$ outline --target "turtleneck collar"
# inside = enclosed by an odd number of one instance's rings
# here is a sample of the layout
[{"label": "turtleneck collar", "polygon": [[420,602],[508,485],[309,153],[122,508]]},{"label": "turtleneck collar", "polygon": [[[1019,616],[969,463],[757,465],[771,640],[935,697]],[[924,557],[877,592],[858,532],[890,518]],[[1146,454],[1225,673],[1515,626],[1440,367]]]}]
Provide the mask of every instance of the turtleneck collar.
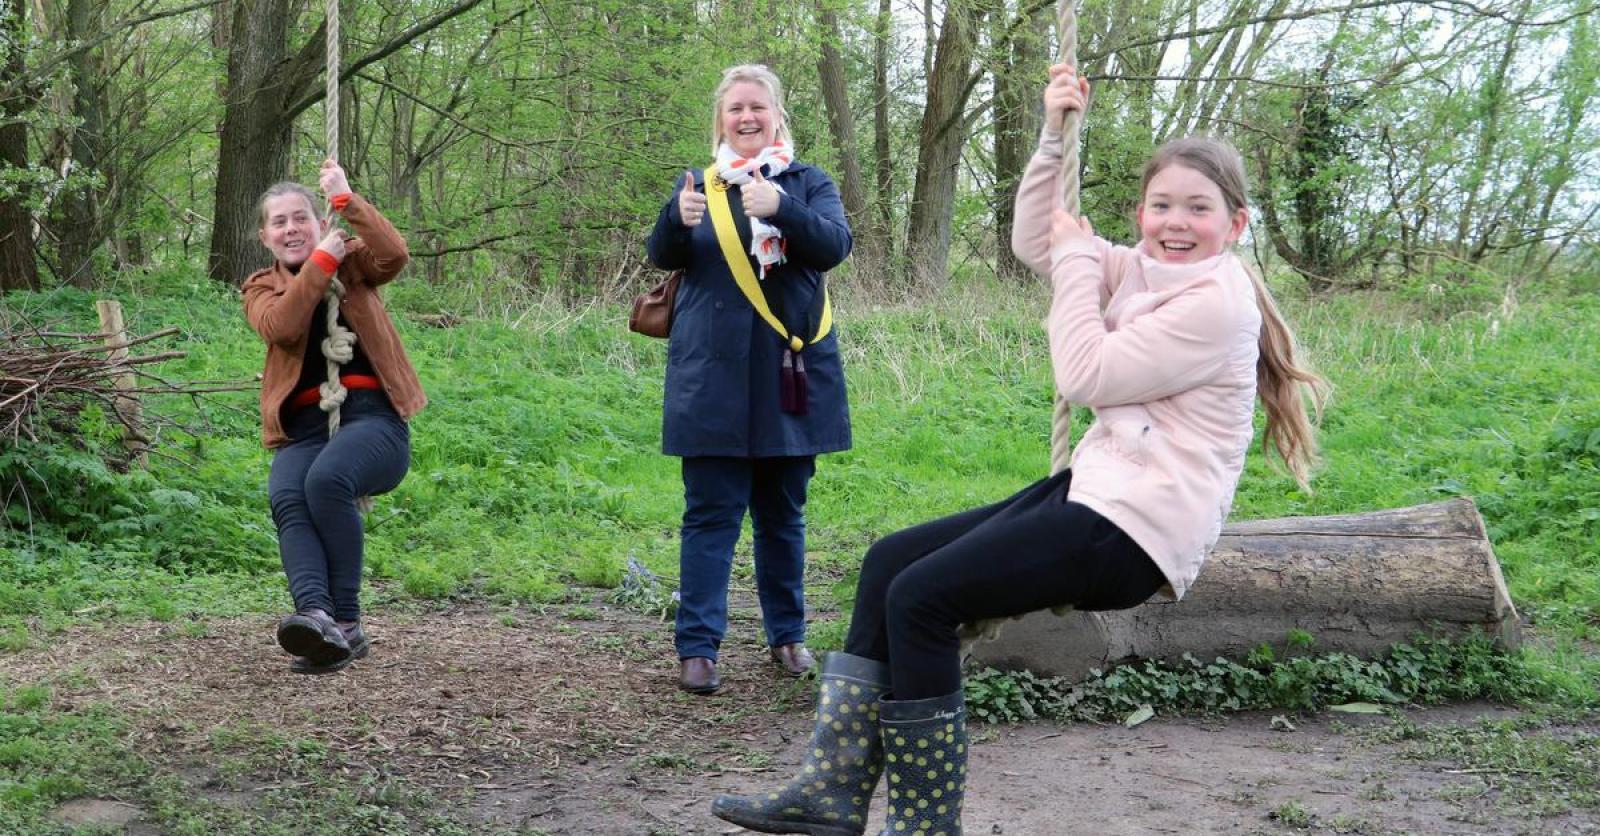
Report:
[{"label": "turtleneck collar", "polygon": [[1162,261],[1149,253],[1146,241],[1141,240],[1135,247],[1147,285],[1152,290],[1171,289],[1222,269],[1243,269],[1236,255],[1230,249],[1199,262],[1179,264]]}]

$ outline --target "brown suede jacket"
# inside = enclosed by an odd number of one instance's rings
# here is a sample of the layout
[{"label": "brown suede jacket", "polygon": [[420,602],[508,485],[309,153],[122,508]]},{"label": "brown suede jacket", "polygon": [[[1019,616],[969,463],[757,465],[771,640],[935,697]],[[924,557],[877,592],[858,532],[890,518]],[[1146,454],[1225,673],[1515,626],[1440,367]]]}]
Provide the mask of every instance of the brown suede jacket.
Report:
[{"label": "brown suede jacket", "polygon": [[[337,272],[347,291],[339,309],[370,361],[383,388],[399,415],[408,420],[425,406],[428,399],[378,293],[378,287],[394,278],[410,260],[406,243],[391,223],[359,195],[354,195],[340,212],[356,236],[346,241],[347,253]],[[245,317],[268,346],[260,396],[263,444],[271,449],[289,441],[280,421],[280,409],[299,380],[312,315],[323,298],[332,278],[310,259],[295,274],[279,263],[251,275],[242,286]]]}]

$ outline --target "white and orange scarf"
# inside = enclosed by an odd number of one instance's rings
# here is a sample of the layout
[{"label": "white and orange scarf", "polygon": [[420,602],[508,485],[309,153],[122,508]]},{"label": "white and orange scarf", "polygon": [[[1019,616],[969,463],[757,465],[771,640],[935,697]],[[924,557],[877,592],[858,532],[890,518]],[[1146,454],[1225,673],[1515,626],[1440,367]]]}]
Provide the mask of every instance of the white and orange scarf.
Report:
[{"label": "white and orange scarf", "polygon": [[[764,177],[770,180],[788,168],[793,162],[793,152],[781,139],[751,158],[740,157],[725,141],[719,147],[715,158],[721,178],[731,185],[743,185],[753,182],[756,172],[765,169]],[[764,279],[769,267],[784,263],[786,246],[781,230],[761,218],[749,217],[752,235],[750,254],[757,259],[760,270],[758,278]],[[775,181],[772,185],[781,193],[786,193]]]}]

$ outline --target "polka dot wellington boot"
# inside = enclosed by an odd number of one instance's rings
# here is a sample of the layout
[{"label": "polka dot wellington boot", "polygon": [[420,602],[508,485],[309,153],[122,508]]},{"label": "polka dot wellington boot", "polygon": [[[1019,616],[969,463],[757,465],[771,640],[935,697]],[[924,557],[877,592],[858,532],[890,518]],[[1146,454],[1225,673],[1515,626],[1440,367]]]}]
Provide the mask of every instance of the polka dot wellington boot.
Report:
[{"label": "polka dot wellington boot", "polygon": [[827,656],[820,673],[821,684],[812,738],[798,775],[772,792],[750,796],[718,796],[711,808],[716,817],[757,832],[819,836],[858,836],[865,831],[868,808],[883,768],[881,743],[878,731],[878,703],[888,686],[888,668],[883,663],[835,651]]},{"label": "polka dot wellington boot", "polygon": [[967,773],[967,744],[963,693],[958,691],[944,697],[907,701],[881,700],[880,705],[880,726],[882,733],[886,778],[887,816],[882,836],[962,836],[960,820]]}]

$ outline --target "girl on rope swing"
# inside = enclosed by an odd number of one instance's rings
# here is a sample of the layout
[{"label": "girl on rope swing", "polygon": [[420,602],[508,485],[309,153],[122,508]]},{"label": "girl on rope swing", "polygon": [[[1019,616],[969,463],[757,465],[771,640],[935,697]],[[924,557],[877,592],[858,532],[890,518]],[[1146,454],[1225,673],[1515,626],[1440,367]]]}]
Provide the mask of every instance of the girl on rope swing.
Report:
[{"label": "girl on rope swing", "polygon": [[1044,95],[1046,125],[1016,197],[1013,250],[1034,271],[1052,280],[1054,292],[1046,324],[1056,385],[1063,398],[1092,407],[1096,417],[1065,470],[1001,502],[893,533],[868,548],[844,652],[830,654],[823,666],[815,727],[799,775],[769,793],[715,799],[713,815],[758,832],[853,836],[864,832],[869,803],[882,774],[887,773],[887,834],[959,835],[967,762],[959,626],[1064,605],[1087,611],[1129,608],[1159,592],[1181,599],[1221,531],[1252,436],[1253,405],[1259,393],[1267,415],[1265,436],[1303,486],[1315,461],[1314,429],[1302,397],[1306,388],[1320,401],[1321,378],[1294,361],[1294,338],[1263,283],[1231,251],[1247,224],[1245,176],[1238,152],[1216,140],[1189,137],[1163,145],[1145,167],[1137,218],[1141,241],[1131,249],[1094,237],[1089,222],[1060,210],[1063,123],[1067,112],[1085,110],[1090,87],[1069,66],[1055,65]]},{"label": "girl on rope swing", "polygon": [[292,656],[291,671],[311,675],[337,671],[368,653],[369,641],[361,627],[359,599],[363,556],[363,529],[360,504],[367,497],[395,489],[411,464],[408,421],[427,403],[421,384],[377,291],[408,263],[408,246],[391,223],[349,186],[344,170],[331,158],[321,165],[320,186],[329,204],[354,229],[355,238],[322,217],[319,198],[299,183],[283,182],[270,187],[260,199],[260,241],[275,259],[272,266],[252,274],[243,284],[244,314],[268,346],[260,396],[263,444],[274,451],[269,478],[270,502],[295,613],[280,620],[277,642]]}]

